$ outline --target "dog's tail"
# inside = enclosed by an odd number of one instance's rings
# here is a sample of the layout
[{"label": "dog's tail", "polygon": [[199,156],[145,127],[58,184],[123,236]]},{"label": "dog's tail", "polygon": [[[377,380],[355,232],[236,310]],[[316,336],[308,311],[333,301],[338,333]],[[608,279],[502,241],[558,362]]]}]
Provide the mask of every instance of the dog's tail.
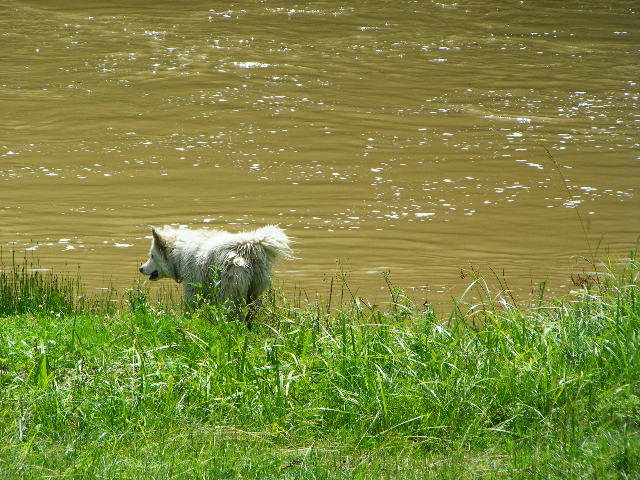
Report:
[{"label": "dog's tail", "polygon": [[256,260],[261,257],[266,259],[268,266],[278,258],[293,259],[293,252],[290,246],[291,241],[281,228],[275,225],[269,225],[250,232],[238,235],[235,252],[233,254],[233,262],[239,266],[243,266]]},{"label": "dog's tail", "polygon": [[293,252],[290,246],[291,241],[282,229],[276,225],[268,225],[253,232],[255,241],[261,245],[265,249],[268,254],[274,258],[278,258],[293,259]]}]

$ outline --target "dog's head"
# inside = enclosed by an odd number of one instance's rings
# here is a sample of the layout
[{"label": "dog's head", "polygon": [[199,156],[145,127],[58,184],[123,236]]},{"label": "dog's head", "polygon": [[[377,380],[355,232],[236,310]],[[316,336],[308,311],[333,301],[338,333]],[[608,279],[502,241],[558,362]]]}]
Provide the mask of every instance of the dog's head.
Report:
[{"label": "dog's head", "polygon": [[150,280],[154,281],[168,277],[176,279],[175,270],[172,265],[172,261],[169,254],[171,248],[169,239],[164,237],[163,233],[152,226],[152,242],[149,254],[149,258],[147,262],[142,265],[138,270],[144,275],[148,275]]}]

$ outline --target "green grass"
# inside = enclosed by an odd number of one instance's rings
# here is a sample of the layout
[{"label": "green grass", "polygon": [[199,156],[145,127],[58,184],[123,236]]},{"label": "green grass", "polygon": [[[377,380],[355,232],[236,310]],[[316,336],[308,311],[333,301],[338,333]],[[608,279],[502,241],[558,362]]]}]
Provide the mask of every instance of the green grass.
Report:
[{"label": "green grass", "polygon": [[132,289],[116,310],[114,298],[85,300],[76,281],[14,268],[0,278],[0,478],[195,478],[406,479],[515,478],[640,478],[640,266],[633,258],[596,279],[567,300],[537,299],[527,306],[515,306],[506,294],[491,294],[478,277],[469,288],[479,300],[473,304],[457,301],[444,319],[425,306],[413,305],[401,291],[391,287],[390,302],[381,310],[356,299],[329,309],[328,300],[291,305],[281,294],[271,294],[251,331],[242,322],[230,321],[224,307],[210,305],[189,316],[151,300],[143,289]]}]

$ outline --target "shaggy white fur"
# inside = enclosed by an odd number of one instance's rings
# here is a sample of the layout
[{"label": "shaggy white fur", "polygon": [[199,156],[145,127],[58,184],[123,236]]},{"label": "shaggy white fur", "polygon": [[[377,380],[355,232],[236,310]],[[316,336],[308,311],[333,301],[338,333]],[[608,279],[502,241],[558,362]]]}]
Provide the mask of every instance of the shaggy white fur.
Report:
[{"label": "shaggy white fur", "polygon": [[203,229],[197,230],[170,227],[152,228],[153,238],[148,261],[140,267],[140,273],[150,276],[150,280],[157,280],[161,278],[171,278],[178,282],[184,283],[185,299],[188,306],[192,305],[198,293],[207,298],[222,301],[228,300],[237,305],[252,304],[269,285],[272,266],[279,257],[292,258],[289,238],[279,226],[270,225],[253,231],[238,233]]}]

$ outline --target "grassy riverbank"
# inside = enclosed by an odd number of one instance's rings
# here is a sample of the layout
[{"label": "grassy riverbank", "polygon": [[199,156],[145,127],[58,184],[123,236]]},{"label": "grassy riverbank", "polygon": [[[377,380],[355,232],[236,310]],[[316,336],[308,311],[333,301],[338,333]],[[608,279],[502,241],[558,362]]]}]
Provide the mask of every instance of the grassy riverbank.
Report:
[{"label": "grassy riverbank", "polygon": [[296,307],[272,295],[252,331],[239,322],[227,322],[225,309],[210,307],[190,316],[151,303],[143,291],[133,290],[118,309],[111,299],[77,300],[80,286],[76,281],[19,269],[0,275],[0,478],[409,478],[636,478],[640,477],[640,265],[632,260],[612,273],[603,274],[567,300],[542,300],[524,308],[485,291],[479,278],[472,287],[482,302],[452,305],[450,318],[438,318],[427,306],[413,305],[398,291],[393,289],[388,305],[376,310],[356,300],[335,310],[322,302]]}]

